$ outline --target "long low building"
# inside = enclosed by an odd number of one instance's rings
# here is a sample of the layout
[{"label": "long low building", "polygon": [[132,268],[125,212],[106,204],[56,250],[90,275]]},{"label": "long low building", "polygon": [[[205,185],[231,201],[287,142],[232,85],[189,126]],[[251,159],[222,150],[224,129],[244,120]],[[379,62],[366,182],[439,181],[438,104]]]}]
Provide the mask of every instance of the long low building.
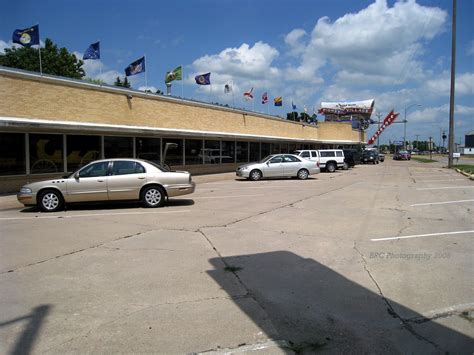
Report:
[{"label": "long low building", "polygon": [[320,122],[316,125],[290,121],[269,115],[168,96],[151,94],[124,88],[93,84],[85,81],[42,75],[4,67],[0,67],[0,192],[15,191],[24,183],[60,175],[74,170],[95,159],[104,158],[136,157],[160,162],[166,143],[175,143],[176,147],[167,152],[166,161],[174,169],[185,169],[196,174],[231,171],[242,163],[258,160],[269,154],[291,152],[297,149],[311,149],[353,147],[365,141],[365,132],[353,129],[351,123]]}]

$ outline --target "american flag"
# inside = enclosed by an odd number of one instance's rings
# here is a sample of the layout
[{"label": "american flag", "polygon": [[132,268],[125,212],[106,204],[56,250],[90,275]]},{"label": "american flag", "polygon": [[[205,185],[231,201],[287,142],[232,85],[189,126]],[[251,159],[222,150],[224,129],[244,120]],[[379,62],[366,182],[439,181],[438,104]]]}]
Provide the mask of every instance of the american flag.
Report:
[{"label": "american flag", "polygon": [[267,92],[266,92],[262,94],[262,104],[264,104],[268,103],[268,97]]}]

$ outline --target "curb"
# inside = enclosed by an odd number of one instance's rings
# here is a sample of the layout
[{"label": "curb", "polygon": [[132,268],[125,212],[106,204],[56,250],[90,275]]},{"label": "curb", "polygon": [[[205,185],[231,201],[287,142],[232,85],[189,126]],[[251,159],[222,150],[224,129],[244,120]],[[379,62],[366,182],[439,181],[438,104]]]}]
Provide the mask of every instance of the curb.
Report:
[{"label": "curb", "polygon": [[454,169],[459,173],[460,173],[465,176],[469,178],[470,180],[474,180],[474,174],[470,174],[461,170],[457,168]]}]

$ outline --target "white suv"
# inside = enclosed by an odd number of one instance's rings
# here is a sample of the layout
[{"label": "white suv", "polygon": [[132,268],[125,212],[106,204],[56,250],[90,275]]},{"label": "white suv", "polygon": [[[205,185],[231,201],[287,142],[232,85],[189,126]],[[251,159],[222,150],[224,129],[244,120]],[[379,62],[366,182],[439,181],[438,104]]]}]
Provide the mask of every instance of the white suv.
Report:
[{"label": "white suv", "polygon": [[340,149],[326,149],[322,150],[298,150],[294,152],[294,154],[307,159],[319,162],[320,169],[325,169],[329,172],[333,172],[340,168],[344,168],[344,152]]}]

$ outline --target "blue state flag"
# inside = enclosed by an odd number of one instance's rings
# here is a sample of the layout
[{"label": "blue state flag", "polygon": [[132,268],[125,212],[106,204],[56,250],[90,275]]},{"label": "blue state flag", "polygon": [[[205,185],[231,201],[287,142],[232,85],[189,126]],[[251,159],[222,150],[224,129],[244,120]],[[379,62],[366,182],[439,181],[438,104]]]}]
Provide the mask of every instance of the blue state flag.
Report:
[{"label": "blue state flag", "polygon": [[292,100],[292,109],[295,110],[296,110],[297,107],[296,106],[293,102]]},{"label": "blue state flag", "polygon": [[40,43],[39,30],[39,25],[37,25],[24,29],[16,29],[13,33],[12,39],[13,43],[17,43],[25,47],[30,47],[34,45],[39,45]]},{"label": "blue state flag", "polygon": [[195,78],[195,80],[198,85],[210,85],[210,77],[211,73],[205,73],[207,74],[197,75]]},{"label": "blue state flag", "polygon": [[92,59],[100,59],[100,42],[96,42],[96,43],[91,44],[85,52],[83,56],[83,60]]},{"label": "blue state flag", "polygon": [[143,57],[139,59],[130,64],[126,69],[125,67],[125,72],[126,76],[130,76],[135,75],[140,73],[145,72],[145,57]]}]

